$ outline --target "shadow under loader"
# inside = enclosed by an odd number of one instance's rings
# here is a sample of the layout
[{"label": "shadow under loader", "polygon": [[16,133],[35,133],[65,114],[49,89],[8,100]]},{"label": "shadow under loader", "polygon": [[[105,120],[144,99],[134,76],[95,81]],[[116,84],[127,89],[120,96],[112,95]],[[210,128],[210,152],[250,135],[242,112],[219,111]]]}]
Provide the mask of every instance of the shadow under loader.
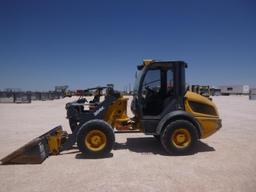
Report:
[{"label": "shadow under loader", "polygon": [[[2,165],[9,164],[40,164],[48,157],[54,153],[54,152],[49,150],[48,142],[49,138],[56,136],[58,132],[62,131],[62,127],[59,126],[54,128],[48,132],[34,139],[26,144],[5,157],[1,159]],[[160,142],[153,137],[137,137],[133,138],[127,138],[127,142],[123,143],[114,143],[113,150],[127,150],[138,153],[143,154],[157,154],[165,156],[168,156],[168,154],[162,147]],[[69,145],[62,145],[61,151],[55,151],[55,156],[56,155],[76,154],[75,157],[77,159],[92,159],[83,154],[78,150],[73,151],[78,147],[74,147],[71,141]],[[197,145],[195,147],[188,155],[192,155],[198,153],[215,151],[215,149],[202,141],[198,141]],[[113,158],[113,152],[105,156],[97,158],[95,159],[106,158]],[[56,141],[56,147],[61,144],[61,140]],[[64,137],[72,137],[71,134]],[[73,150],[70,152],[66,150]]]}]

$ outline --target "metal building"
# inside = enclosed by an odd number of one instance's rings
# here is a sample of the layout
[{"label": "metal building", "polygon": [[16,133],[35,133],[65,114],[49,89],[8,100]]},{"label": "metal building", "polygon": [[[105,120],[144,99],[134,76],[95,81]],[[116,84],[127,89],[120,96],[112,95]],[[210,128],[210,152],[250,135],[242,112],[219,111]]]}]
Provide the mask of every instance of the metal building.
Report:
[{"label": "metal building", "polygon": [[249,85],[226,85],[224,86],[219,86],[222,95],[248,95],[249,93],[250,88]]}]

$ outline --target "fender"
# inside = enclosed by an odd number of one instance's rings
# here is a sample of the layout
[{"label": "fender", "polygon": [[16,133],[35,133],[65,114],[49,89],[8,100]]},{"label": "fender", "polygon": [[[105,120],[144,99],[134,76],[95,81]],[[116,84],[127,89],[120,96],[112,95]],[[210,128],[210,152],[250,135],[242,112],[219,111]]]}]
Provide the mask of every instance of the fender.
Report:
[{"label": "fender", "polygon": [[166,114],[160,121],[157,126],[156,131],[157,135],[160,135],[162,131],[168,122],[178,120],[183,120],[183,119],[191,122],[196,128],[198,132],[198,138],[201,138],[202,130],[202,129],[198,121],[189,113],[185,111],[179,110],[178,110]]}]

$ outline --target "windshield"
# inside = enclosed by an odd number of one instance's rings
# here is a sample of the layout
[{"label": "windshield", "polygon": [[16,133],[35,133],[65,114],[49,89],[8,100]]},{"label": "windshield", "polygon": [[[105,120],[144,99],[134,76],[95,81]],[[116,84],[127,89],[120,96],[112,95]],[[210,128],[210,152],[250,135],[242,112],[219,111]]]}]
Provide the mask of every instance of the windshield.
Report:
[{"label": "windshield", "polygon": [[138,92],[140,81],[142,74],[142,70],[140,70],[136,72],[136,77],[134,87],[134,94],[138,94]]}]

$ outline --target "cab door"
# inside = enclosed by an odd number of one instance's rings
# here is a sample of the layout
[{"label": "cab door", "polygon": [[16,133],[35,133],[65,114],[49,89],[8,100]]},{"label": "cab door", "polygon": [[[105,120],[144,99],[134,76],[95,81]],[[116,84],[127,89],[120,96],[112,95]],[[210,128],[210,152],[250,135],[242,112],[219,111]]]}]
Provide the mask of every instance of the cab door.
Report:
[{"label": "cab door", "polygon": [[146,70],[141,82],[140,90],[139,99],[141,110],[141,125],[144,130],[144,132],[150,134],[154,134],[157,126],[162,117],[167,113],[175,109],[176,106],[175,95],[174,71],[172,67],[163,67],[153,67]]}]

